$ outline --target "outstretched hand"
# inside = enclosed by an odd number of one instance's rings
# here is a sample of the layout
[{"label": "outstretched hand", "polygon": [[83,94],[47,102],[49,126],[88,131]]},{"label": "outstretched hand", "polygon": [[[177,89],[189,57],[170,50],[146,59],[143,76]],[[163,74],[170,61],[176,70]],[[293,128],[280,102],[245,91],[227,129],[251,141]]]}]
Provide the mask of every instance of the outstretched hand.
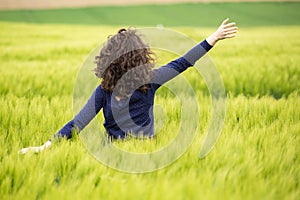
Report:
[{"label": "outstretched hand", "polygon": [[206,39],[208,43],[212,46],[214,46],[219,40],[228,39],[226,38],[231,38],[235,37],[237,33],[238,27],[237,27],[235,22],[227,23],[229,22],[229,18],[228,18],[224,20],[217,30],[217,31],[212,34]]},{"label": "outstretched hand", "polygon": [[52,143],[49,141],[48,141],[43,145],[42,146],[30,147],[24,148],[17,152],[20,154],[26,154],[27,152],[31,152],[38,153],[50,147]]}]

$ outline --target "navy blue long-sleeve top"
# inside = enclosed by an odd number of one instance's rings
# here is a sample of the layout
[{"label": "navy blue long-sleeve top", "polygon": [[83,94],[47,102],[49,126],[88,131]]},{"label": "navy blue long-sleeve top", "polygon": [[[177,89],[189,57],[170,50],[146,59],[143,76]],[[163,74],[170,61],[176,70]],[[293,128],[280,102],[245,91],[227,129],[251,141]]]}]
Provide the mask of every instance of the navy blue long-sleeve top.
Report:
[{"label": "navy blue long-sleeve top", "polygon": [[153,107],[155,94],[158,88],[165,83],[184,71],[189,67],[194,65],[196,61],[201,57],[213,47],[205,40],[204,40],[190,50],[183,56],[157,69],[152,70],[151,80],[149,83],[149,90],[145,93],[139,90],[135,90],[132,94],[131,97],[117,100],[112,92],[105,91],[100,85],[96,88],[92,95],[84,106],[76,116],[59,130],[53,137],[65,137],[68,139],[72,137],[72,133],[75,128],[78,132],[84,129],[88,124],[98,113],[102,108],[105,120],[103,124],[110,137],[117,138],[124,138],[129,133],[136,135],[141,135],[150,137],[154,136],[154,120]]}]

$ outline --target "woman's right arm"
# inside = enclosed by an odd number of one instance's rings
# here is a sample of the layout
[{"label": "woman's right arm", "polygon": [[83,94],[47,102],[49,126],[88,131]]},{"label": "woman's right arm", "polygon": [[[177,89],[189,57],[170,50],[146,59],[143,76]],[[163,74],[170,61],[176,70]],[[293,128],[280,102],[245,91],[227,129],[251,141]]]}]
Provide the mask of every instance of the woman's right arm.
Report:
[{"label": "woman's right arm", "polygon": [[37,153],[44,150],[45,149],[49,148],[52,144],[52,140],[58,138],[64,138],[69,139],[72,137],[72,133],[76,130],[78,132],[79,132],[85,128],[89,123],[97,114],[101,109],[103,106],[104,92],[100,85],[98,86],[82,109],[80,111],[73,119],[66,124],[49,140],[43,145],[42,146],[23,148],[23,149],[19,151],[19,153],[24,154],[28,152],[28,151],[32,151]]},{"label": "woman's right arm", "polygon": [[155,89],[158,89],[161,85],[175,77],[179,74],[186,70],[188,67],[192,66],[214,46],[218,41],[229,38],[235,37],[238,29],[234,22],[230,23],[228,18],[224,20],[216,31],[200,43],[191,49],[183,56],[171,62],[166,65],[154,70],[153,71],[152,83],[156,85]]}]

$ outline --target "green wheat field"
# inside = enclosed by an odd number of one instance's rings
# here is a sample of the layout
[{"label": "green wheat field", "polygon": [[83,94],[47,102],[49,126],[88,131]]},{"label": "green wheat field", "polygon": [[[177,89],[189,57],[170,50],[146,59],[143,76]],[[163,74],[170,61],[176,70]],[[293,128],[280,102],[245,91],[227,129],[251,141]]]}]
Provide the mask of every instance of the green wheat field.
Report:
[{"label": "green wheat field", "polygon": [[[257,199],[300,199],[300,147],[300,13],[300,2],[295,3],[238,3],[182,4],[153,6],[101,7],[30,11],[0,11],[0,71],[1,75],[0,84],[0,199],[154,199]],[[38,154],[30,153],[23,155],[17,153],[22,147],[42,145],[46,141],[67,122],[73,118],[73,90],[80,67],[91,51],[104,42],[108,35],[116,33],[119,28],[133,26],[138,28],[160,24],[170,29],[178,31],[199,42],[215,30],[225,17],[229,17],[241,27],[236,38],[218,43],[209,53],[219,72],[226,90],[226,115],[222,133],[212,152],[204,159],[199,158],[200,149],[205,138],[211,117],[211,98],[202,77],[191,68],[182,74],[191,84],[196,93],[196,97],[200,107],[199,125],[194,141],[185,153],[177,161],[166,167],[157,171],[138,174],[126,173],[107,167],[96,160],[86,149],[78,135],[68,141],[64,140],[57,142],[50,148]],[[155,140],[142,140],[134,139],[113,144],[127,151],[140,152],[149,152],[167,145],[174,139],[180,120],[180,104],[171,92],[162,87],[158,92],[155,101],[165,113],[164,118],[156,113],[155,120],[159,126],[163,119],[163,127]],[[159,63],[166,63],[177,56],[157,51]],[[137,18],[138,11],[152,13],[149,17]],[[115,22],[109,14],[116,15],[123,12],[123,19],[118,15]],[[103,121],[102,111],[96,118],[101,125]],[[167,10],[166,16],[157,14]],[[138,165],[142,163],[130,163]]]}]

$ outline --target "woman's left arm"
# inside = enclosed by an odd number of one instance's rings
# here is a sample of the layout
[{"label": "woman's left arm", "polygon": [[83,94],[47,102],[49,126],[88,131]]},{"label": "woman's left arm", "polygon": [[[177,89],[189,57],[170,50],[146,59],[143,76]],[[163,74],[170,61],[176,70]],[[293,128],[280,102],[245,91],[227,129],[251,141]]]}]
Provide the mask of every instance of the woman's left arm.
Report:
[{"label": "woman's left arm", "polygon": [[80,131],[86,127],[89,123],[97,114],[103,106],[104,91],[103,90],[101,86],[98,86],[93,93],[87,102],[76,116],[59,130],[54,136],[41,146],[37,146],[24,148],[19,151],[20,154],[24,154],[31,151],[37,153],[42,151],[52,146],[52,140],[56,138],[63,138],[70,139],[74,130]]}]

